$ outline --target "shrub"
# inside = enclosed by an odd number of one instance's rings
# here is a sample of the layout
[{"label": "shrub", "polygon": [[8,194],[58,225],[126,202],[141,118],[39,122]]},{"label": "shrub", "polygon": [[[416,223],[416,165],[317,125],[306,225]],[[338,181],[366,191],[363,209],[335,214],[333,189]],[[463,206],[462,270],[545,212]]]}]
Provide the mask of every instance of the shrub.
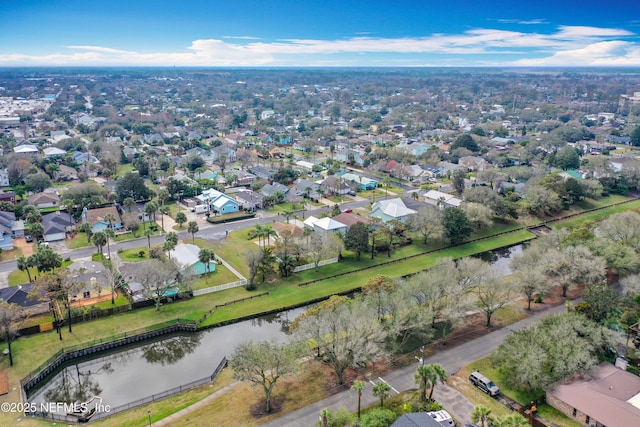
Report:
[{"label": "shrub", "polygon": [[360,427],[387,427],[394,423],[398,416],[393,411],[386,409],[376,408],[369,411],[362,415],[360,421]]},{"label": "shrub", "polygon": [[542,296],[539,295],[535,297],[534,302],[535,303],[540,304],[544,301],[543,300]]}]

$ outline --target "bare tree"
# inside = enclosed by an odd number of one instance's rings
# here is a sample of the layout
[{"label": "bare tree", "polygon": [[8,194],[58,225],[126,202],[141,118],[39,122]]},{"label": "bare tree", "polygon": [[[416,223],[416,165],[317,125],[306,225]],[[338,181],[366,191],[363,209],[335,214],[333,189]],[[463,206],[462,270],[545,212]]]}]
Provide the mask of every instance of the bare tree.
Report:
[{"label": "bare tree", "polygon": [[7,343],[10,365],[13,366],[13,357],[11,345],[15,338],[20,324],[23,322],[26,317],[19,306],[16,304],[0,301],[0,335]]},{"label": "bare tree", "polygon": [[155,301],[156,312],[160,310],[161,300],[166,297],[167,292],[176,286],[176,280],[178,268],[172,260],[168,259],[164,261],[156,259],[152,259],[139,266],[135,274],[137,279],[141,284],[147,297]]},{"label": "bare tree", "polygon": [[408,227],[419,234],[423,239],[423,243],[427,245],[428,239],[432,239],[437,240],[443,237],[444,233],[444,228],[442,224],[442,214],[437,208],[425,207],[420,207],[415,215],[410,216],[408,220]]},{"label": "bare tree", "polygon": [[385,356],[384,341],[385,334],[380,323],[376,320],[376,314],[364,304],[341,297],[333,296],[299,317],[292,325],[295,336],[303,342],[308,343],[313,341],[317,346],[317,351],[325,362],[331,366],[337,377],[337,384],[342,385],[344,381],[344,374],[348,368],[361,368],[367,363]]},{"label": "bare tree", "polygon": [[307,247],[308,253],[315,266],[315,271],[318,271],[318,267],[321,260],[337,256],[344,246],[344,242],[332,233],[325,233],[317,232],[312,234]]},{"label": "bare tree", "polygon": [[261,386],[265,395],[265,413],[271,413],[271,396],[274,388],[279,379],[286,375],[297,372],[298,364],[299,348],[289,344],[279,344],[274,341],[266,341],[258,342],[248,341],[237,346],[229,362],[236,380],[252,382],[254,386]]}]

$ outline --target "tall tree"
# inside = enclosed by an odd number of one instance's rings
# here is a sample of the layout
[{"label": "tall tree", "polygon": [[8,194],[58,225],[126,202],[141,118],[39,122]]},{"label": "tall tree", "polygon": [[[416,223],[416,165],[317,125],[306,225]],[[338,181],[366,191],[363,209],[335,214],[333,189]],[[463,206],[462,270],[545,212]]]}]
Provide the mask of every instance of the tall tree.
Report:
[{"label": "tall tree", "polygon": [[187,222],[187,218],[185,213],[183,212],[179,212],[176,214],[175,221],[181,229],[183,225],[183,224]]},{"label": "tall tree", "polygon": [[160,311],[161,301],[165,298],[168,291],[176,286],[176,279],[179,268],[172,260],[168,259],[163,261],[157,259],[153,259],[143,263],[137,269],[135,275],[138,281],[142,286],[147,297],[154,300],[156,311]]},{"label": "tall tree", "polygon": [[442,214],[440,210],[432,207],[420,207],[417,211],[415,215],[410,216],[407,222],[409,228],[419,234],[423,239],[423,243],[427,244],[428,240],[432,239],[436,240],[440,238],[444,235],[444,230],[442,220]]},{"label": "tall tree", "polygon": [[165,237],[165,241],[163,245],[163,250],[168,253],[173,250],[177,246],[178,242],[178,237],[177,233],[173,232],[169,232],[171,233],[167,233]]},{"label": "tall tree", "polygon": [[391,386],[386,383],[382,381],[377,382],[372,388],[373,394],[374,396],[379,398],[380,402],[380,408],[384,408],[384,400],[390,396]]},{"label": "tall tree", "polygon": [[356,380],[352,385],[351,389],[357,392],[358,396],[357,417],[357,419],[360,419],[361,413],[361,401],[362,393],[366,385],[366,382],[358,380]]},{"label": "tall tree", "polygon": [[295,346],[284,344],[279,344],[274,341],[264,341],[256,343],[249,341],[237,346],[229,360],[234,376],[237,380],[250,382],[257,386],[261,386],[265,395],[265,413],[271,413],[271,398],[273,390],[279,380],[283,377],[297,372],[298,364],[299,349]]},{"label": "tall tree", "polygon": [[33,282],[32,281],[31,275],[29,269],[29,264],[28,259],[24,255],[20,255],[16,260],[17,264],[17,268],[21,271],[27,271],[29,283]]},{"label": "tall tree", "polygon": [[4,301],[0,301],[0,335],[6,342],[11,367],[14,363],[12,349],[11,345],[15,338],[17,333],[18,325],[24,320],[24,316],[20,307],[16,304],[8,303]]},{"label": "tall tree", "polygon": [[204,264],[206,276],[205,277],[205,282],[208,283],[208,276],[210,272],[210,262],[216,258],[214,258],[215,256],[213,250],[207,248],[203,248],[199,250],[198,260]]},{"label": "tall tree", "polygon": [[357,367],[384,356],[386,352],[384,348],[384,332],[376,317],[375,313],[364,305],[350,300],[345,297],[332,296],[331,298],[309,309],[292,323],[291,327],[296,337],[301,341],[307,343],[314,342],[318,353],[325,362],[330,365],[336,375],[338,385],[342,385],[344,381],[344,375],[347,369]]},{"label": "tall tree", "polygon": [[355,252],[359,261],[361,258],[361,254],[368,251],[369,247],[369,231],[368,227],[365,223],[357,222],[348,229],[345,235],[344,244],[346,249]]},{"label": "tall tree", "polygon": [[460,243],[469,237],[473,231],[473,225],[471,224],[463,210],[456,208],[446,208],[444,214],[443,221],[443,225],[445,232],[445,236],[450,240],[452,244],[456,244]]},{"label": "tall tree", "polygon": [[187,233],[188,231],[191,235],[192,233],[192,243],[196,244],[195,243],[195,232],[196,234],[199,230],[198,223],[195,221],[190,221],[188,222]]}]

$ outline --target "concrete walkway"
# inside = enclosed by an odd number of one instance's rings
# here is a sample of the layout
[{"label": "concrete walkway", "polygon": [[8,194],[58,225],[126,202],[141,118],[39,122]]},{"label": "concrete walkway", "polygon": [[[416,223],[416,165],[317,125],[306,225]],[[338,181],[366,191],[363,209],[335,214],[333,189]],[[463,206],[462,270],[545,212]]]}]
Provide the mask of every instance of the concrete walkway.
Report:
[{"label": "concrete walkway", "polygon": [[[566,312],[566,305],[562,304],[535,314],[527,318],[466,343],[440,351],[424,360],[424,364],[430,364],[439,363],[444,367],[449,375],[455,374],[458,370],[474,361],[487,356],[497,348],[512,331],[528,327],[548,315]],[[319,401],[264,424],[265,427],[288,427],[311,426],[315,425],[322,410],[326,408],[334,410],[345,408],[351,412],[357,412],[357,393],[351,390],[346,390]],[[392,393],[397,394],[401,392],[417,388],[414,381],[414,376],[417,367],[417,363],[389,373],[382,378],[370,378],[362,394],[362,407],[367,407],[380,401],[372,395],[372,385],[379,381],[386,381],[392,388]],[[471,422],[471,413],[474,407],[465,397],[454,388],[446,384],[438,384],[435,388],[433,398],[442,404],[447,411],[463,425]],[[239,385],[241,382],[234,382],[200,401],[152,424],[157,427],[178,425],[179,419],[202,408]]]},{"label": "concrete walkway", "polygon": [[151,425],[155,427],[176,426],[179,419],[187,415],[205,407],[210,403],[228,392],[237,386],[241,384],[241,382],[235,382],[220,389],[202,400],[179,411],[152,424]]}]

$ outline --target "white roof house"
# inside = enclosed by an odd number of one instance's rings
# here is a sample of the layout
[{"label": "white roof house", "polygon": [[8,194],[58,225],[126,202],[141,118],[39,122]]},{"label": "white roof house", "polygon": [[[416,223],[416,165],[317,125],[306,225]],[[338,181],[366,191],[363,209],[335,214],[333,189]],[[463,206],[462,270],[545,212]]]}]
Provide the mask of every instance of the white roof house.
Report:
[{"label": "white roof house", "polygon": [[372,205],[372,210],[369,214],[369,216],[380,218],[382,222],[387,222],[393,220],[398,220],[404,223],[409,216],[416,213],[414,209],[407,208],[403,201],[399,197],[387,200],[382,200],[377,202]]},{"label": "white roof house", "polygon": [[438,206],[442,208],[449,207],[460,207],[462,200],[458,198],[453,195],[435,190],[430,190],[423,195],[425,202],[430,204],[434,206]]},{"label": "white roof house", "polygon": [[315,222],[314,227],[315,231],[333,232],[337,232],[339,231],[346,232],[349,228],[344,224],[331,218],[326,217],[322,218]]},{"label": "white roof house", "polygon": [[30,154],[37,153],[39,152],[38,148],[34,145],[30,144],[23,144],[13,148],[14,152],[22,154]]},{"label": "white roof house", "polygon": [[[174,249],[169,252],[170,257],[173,259],[185,269],[191,269],[196,274],[202,274],[206,272],[206,268],[203,263],[199,261],[200,248],[195,245],[194,244],[182,244],[178,244]],[[210,261],[209,271],[215,271],[215,260]]]},{"label": "white roof house", "polygon": [[66,151],[62,149],[55,147],[48,147],[43,150],[45,157],[62,156],[66,154]]}]

